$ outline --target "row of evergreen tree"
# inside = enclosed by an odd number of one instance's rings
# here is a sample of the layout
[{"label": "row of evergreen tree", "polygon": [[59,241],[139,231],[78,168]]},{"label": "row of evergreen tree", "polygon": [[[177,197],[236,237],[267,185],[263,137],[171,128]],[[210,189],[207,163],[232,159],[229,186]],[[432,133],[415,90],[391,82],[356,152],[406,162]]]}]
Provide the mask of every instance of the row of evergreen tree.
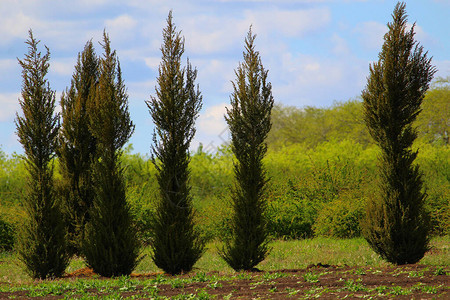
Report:
[{"label": "row of evergreen tree", "polygon": [[[141,251],[126,195],[121,161],[122,148],[135,130],[128,111],[128,98],[116,52],[111,49],[109,37],[104,33],[102,46],[104,54],[98,57],[90,40],[79,55],[70,86],[61,96],[62,124],[55,112],[55,95],[45,77],[48,71],[50,55],[48,48],[43,56],[37,49],[38,42],[30,30],[29,53],[21,60],[23,84],[20,102],[24,116],[16,116],[17,133],[24,148],[30,179],[25,205],[28,217],[19,234],[17,252],[33,278],[60,277],[74,254],[84,257],[87,265],[102,276],[129,275],[140,260]],[[410,149],[417,134],[411,124],[420,112],[420,105],[435,71],[423,50],[414,39],[414,26],[407,32],[405,3],[397,3],[378,62],[371,66],[367,86],[363,92],[365,119],[370,133],[382,150],[380,169],[380,193],[369,202],[364,230],[365,236],[372,248],[388,261],[400,264],[418,262],[428,249],[429,229],[428,218],[422,204],[426,196],[422,189],[421,173],[414,162],[417,153]],[[195,133],[195,123],[202,105],[202,96],[196,81],[197,71],[189,62],[183,67],[181,60],[184,50],[184,39],[176,29],[170,12],[163,32],[162,57],[157,80],[156,95],[146,102],[156,128],[153,135],[152,160],[157,170],[159,198],[152,224],[151,254],[156,266],[173,275],[190,271],[205,249],[205,243],[194,223],[194,214],[189,182],[190,143]],[[271,127],[271,111],[274,104],[268,74],[254,45],[255,36],[250,29],[245,40],[244,60],[236,70],[236,78],[225,118],[231,131],[231,147],[236,159],[234,167],[235,178],[230,204],[233,209],[231,237],[225,241],[220,254],[234,270],[251,270],[268,255],[270,249],[264,213],[266,208],[265,189],[268,180],[262,161],[267,150],[266,139]],[[60,159],[62,180],[54,181],[52,160],[56,156]]]},{"label": "row of evergreen tree", "polygon": [[[17,133],[25,151],[30,182],[25,205],[28,217],[21,229],[18,241],[18,254],[33,278],[60,277],[74,254],[84,257],[87,265],[100,275],[111,277],[130,274],[140,260],[140,246],[126,197],[123,170],[120,160],[122,148],[135,130],[128,111],[128,98],[116,52],[111,49],[109,36],[104,32],[102,45],[104,53],[101,58],[96,55],[92,41],[88,41],[78,58],[70,86],[61,96],[62,124],[55,112],[55,95],[46,78],[50,58],[49,49],[44,56],[36,49],[39,43],[29,30],[29,51],[24,60],[18,60],[23,69],[23,88],[20,102],[24,116],[17,115]],[[184,68],[181,61],[184,50],[184,40],[176,29],[170,12],[163,32],[162,59],[157,80],[156,95],[146,102],[156,128],[153,137],[152,160],[156,167],[160,193],[156,213],[152,221],[152,257],[156,265],[171,275],[189,271],[204,252],[205,244],[194,224],[194,213],[189,183],[190,143],[195,133],[195,123],[202,105],[202,97],[196,82],[197,70],[188,62]],[[266,151],[265,139],[270,129],[270,114],[273,104],[271,86],[254,45],[255,36],[250,30],[247,37],[243,63],[239,66],[227,120],[233,135],[233,150],[239,161],[236,165],[237,182],[233,199],[236,212],[235,237],[227,242],[222,254],[226,261],[235,269],[249,269],[264,259],[267,252],[267,235],[262,215],[264,206],[263,193],[266,180],[261,161]],[[52,158],[59,157],[61,168],[61,181],[54,181]],[[258,242],[247,238],[254,235]],[[243,256],[242,251],[249,252]]]}]

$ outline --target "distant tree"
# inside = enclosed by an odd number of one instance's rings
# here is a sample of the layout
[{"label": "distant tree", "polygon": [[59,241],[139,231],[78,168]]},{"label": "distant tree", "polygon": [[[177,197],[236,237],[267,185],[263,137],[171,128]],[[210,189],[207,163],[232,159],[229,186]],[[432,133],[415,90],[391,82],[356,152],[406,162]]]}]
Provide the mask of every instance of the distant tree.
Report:
[{"label": "distant tree", "polygon": [[294,144],[303,144],[309,147],[313,148],[322,143],[337,140],[350,139],[366,146],[372,143],[363,120],[363,107],[361,99],[351,99],[345,102],[336,102],[330,107],[323,108],[309,107],[299,108],[291,106],[285,106],[278,104],[274,106],[271,117],[273,125],[267,139],[268,149],[277,149]]},{"label": "distant tree", "polygon": [[17,114],[16,123],[18,137],[25,150],[25,157],[29,178],[26,195],[23,203],[27,216],[20,231],[17,248],[19,259],[25,264],[27,272],[34,278],[42,279],[62,276],[69,262],[69,257],[66,251],[65,227],[60,209],[60,205],[55,196],[53,173],[53,160],[57,143],[57,137],[59,126],[59,116],[54,114],[55,104],[55,92],[51,89],[46,77],[49,67],[50,53],[46,47],[47,54],[43,55],[37,49],[39,42],[34,37],[30,29],[28,42],[29,50],[24,60],[19,60],[22,70],[23,82],[20,103],[23,113],[23,117]]},{"label": "distant tree", "polygon": [[370,133],[381,150],[379,194],[367,203],[367,218],[363,224],[363,233],[370,246],[386,260],[395,264],[417,263],[429,248],[429,218],[424,206],[426,195],[422,190],[422,175],[414,161],[418,152],[410,149],[417,135],[412,124],[420,112],[421,104],[435,70],[423,49],[414,39],[414,26],[407,31],[405,3],[398,3],[394,10],[392,23],[388,23],[389,32],[384,36],[384,42],[378,61],[371,66],[367,85],[362,94],[364,101],[365,120]]},{"label": "distant tree", "polygon": [[170,12],[167,19],[167,27],[163,30],[162,61],[159,68],[159,77],[157,78],[156,97],[151,97],[151,100],[146,102],[156,127],[152,149],[152,158],[157,170],[157,178],[160,190],[160,197],[152,227],[153,231],[152,249],[153,260],[158,267],[171,274],[177,274],[190,271],[193,266],[203,253],[204,243],[194,225],[194,213],[189,183],[190,173],[188,166],[190,161],[189,146],[195,132],[194,124],[202,105],[202,97],[199,90],[195,85],[197,72],[187,61],[187,67],[181,67],[181,57],[184,52],[184,40],[180,35],[172,21],[172,12]]},{"label": "distant tree", "polygon": [[87,224],[83,249],[87,264],[98,274],[108,277],[124,275],[129,275],[136,266],[139,260],[139,254],[140,248],[129,205],[126,200],[125,186],[120,158],[122,153],[122,148],[135,130],[128,111],[128,98],[122,77],[120,66],[115,51],[111,51],[109,36],[104,32],[103,48],[105,53],[99,62],[99,81],[89,101],[90,123],[89,127],[97,143],[97,157],[93,164],[92,176],[94,184],[95,195],[92,206],[89,211],[90,220]]},{"label": "distant tree", "polygon": [[237,78],[233,85],[234,91],[231,96],[231,108],[227,110],[226,120],[230,129],[232,142],[231,147],[237,161],[234,166],[235,179],[236,183],[232,192],[232,202],[233,212],[231,229],[232,237],[225,241],[225,245],[221,255],[234,270],[251,270],[268,255],[268,236],[267,223],[264,217],[264,212],[266,208],[265,187],[267,182],[266,173],[262,161],[267,151],[265,140],[271,128],[271,112],[274,102],[271,91],[271,83],[267,81],[268,71],[264,69],[259,54],[255,49],[254,43],[255,37],[250,29],[245,40],[244,62],[239,65],[235,73]]},{"label": "distant tree", "polygon": [[84,238],[84,228],[89,219],[88,211],[91,206],[95,193],[91,173],[92,163],[96,158],[96,140],[89,128],[89,102],[92,98],[92,94],[98,82],[99,72],[98,60],[91,40],[86,44],[82,53],[78,55],[78,59],[69,89],[61,96],[62,118],[62,125],[59,136],[59,144],[58,155],[60,160],[62,177],[64,202],[64,212],[68,220],[68,228],[70,253],[81,255],[81,242]]},{"label": "distant tree", "polygon": [[441,143],[444,145],[449,145],[450,125],[450,107],[449,103],[450,95],[450,77],[445,78],[438,78],[432,85],[431,89],[427,92],[423,101],[421,114],[417,118],[416,124],[419,130],[419,138],[424,139],[428,142],[436,142]]}]

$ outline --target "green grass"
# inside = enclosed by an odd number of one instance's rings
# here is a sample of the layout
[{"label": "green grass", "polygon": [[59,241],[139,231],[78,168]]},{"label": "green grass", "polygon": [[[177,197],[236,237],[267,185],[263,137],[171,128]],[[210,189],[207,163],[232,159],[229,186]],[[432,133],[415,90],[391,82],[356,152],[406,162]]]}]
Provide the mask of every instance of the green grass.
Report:
[{"label": "green grass", "polygon": [[[288,269],[301,269],[313,264],[324,264],[337,265],[382,267],[389,265],[374,253],[363,238],[347,239],[315,238],[302,240],[284,241],[275,241],[271,243],[272,250],[266,260],[257,266],[260,270],[269,271]],[[0,286],[6,284],[24,284],[33,282],[24,271],[15,253],[0,253]],[[193,271],[198,274],[215,271],[224,274],[234,274],[233,270],[222,260],[218,252],[221,246],[219,242],[208,243],[208,249],[201,259],[196,264]],[[450,265],[450,236],[432,238],[431,244],[433,250],[421,260],[419,264],[444,267]],[[151,260],[149,250],[145,249],[143,253],[144,257],[134,272],[139,273],[161,272]],[[84,262],[78,258],[72,260],[67,270],[68,273],[84,267]],[[411,274],[411,276],[418,276],[421,274]]]}]

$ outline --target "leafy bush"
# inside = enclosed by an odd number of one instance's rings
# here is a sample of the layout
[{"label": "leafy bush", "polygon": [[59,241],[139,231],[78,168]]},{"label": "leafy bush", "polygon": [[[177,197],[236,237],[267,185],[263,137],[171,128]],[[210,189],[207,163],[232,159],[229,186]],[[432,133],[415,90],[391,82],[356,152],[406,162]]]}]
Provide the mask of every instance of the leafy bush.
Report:
[{"label": "leafy bush", "polygon": [[361,199],[356,199],[352,198],[352,195],[344,195],[327,205],[325,205],[320,211],[313,227],[315,235],[325,236],[339,238],[348,238],[359,237],[361,233],[360,224],[361,217],[363,216],[364,210],[364,201]]},{"label": "leafy bush", "polygon": [[443,235],[450,234],[450,199],[448,195],[450,195],[450,147],[447,145],[434,145],[426,143],[417,143],[414,147],[420,150],[417,158],[417,162],[424,174],[424,185],[427,196],[425,205],[430,214],[431,219],[432,233],[434,235]]},{"label": "leafy bush", "polygon": [[15,230],[14,226],[6,221],[0,215],[0,251],[9,251],[13,249],[15,240]]},{"label": "leafy bush", "polygon": [[308,238],[313,236],[313,231],[312,227],[314,223],[316,215],[316,210],[313,202],[308,201],[308,200],[300,195],[298,188],[290,179],[286,187],[280,186],[272,186],[268,199],[268,207],[266,212],[269,234],[274,238],[292,239],[303,238]]}]

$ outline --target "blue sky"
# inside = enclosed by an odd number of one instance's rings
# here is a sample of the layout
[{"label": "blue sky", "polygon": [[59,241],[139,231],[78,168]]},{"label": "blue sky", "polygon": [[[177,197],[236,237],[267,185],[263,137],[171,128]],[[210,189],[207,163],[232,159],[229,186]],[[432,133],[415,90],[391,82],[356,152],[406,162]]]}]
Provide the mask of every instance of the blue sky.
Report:
[{"label": "blue sky", "polygon": [[[197,133],[192,145],[193,150],[201,143],[211,152],[227,137],[224,115],[232,88],[230,81],[234,79],[234,70],[242,59],[244,39],[251,24],[257,36],[256,45],[273,86],[273,94],[276,102],[299,107],[309,106],[324,107],[332,105],[334,101],[345,101],[358,96],[364,87],[370,63],[376,60],[396,1],[370,0],[198,0],[177,1],[151,0],[79,0],[67,1],[45,0],[0,0],[0,148],[7,153],[23,152],[15,134],[14,113],[20,109],[18,102],[21,85],[21,70],[15,58],[23,58],[27,50],[25,43],[29,28],[33,29],[35,37],[50,48],[51,56],[49,78],[52,89],[56,90],[58,103],[62,91],[69,85],[77,55],[91,38],[96,46],[97,54],[101,53],[100,42],[104,28],[109,33],[113,49],[117,50],[129,96],[129,105],[131,116],[136,125],[136,131],[130,141],[134,147],[134,152],[149,153],[152,139],[153,125],[144,101],[154,94],[160,56],[162,33],[169,10],[173,10],[174,22],[185,38],[185,55],[198,70],[198,83],[203,96],[203,109],[197,122]],[[437,76],[446,77],[450,75],[450,0],[406,0],[409,23],[416,22],[416,38],[433,57],[433,62],[438,68]]]}]

